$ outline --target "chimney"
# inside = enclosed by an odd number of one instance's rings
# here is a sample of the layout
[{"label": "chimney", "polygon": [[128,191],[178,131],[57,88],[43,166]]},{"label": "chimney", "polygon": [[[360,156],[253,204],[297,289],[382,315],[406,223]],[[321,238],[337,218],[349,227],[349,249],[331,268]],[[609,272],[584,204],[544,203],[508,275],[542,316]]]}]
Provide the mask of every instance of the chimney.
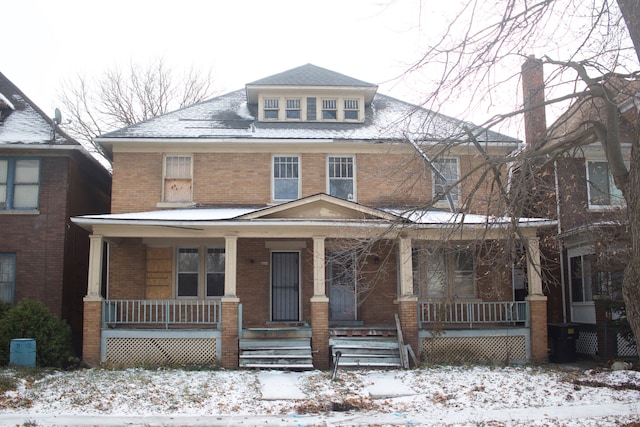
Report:
[{"label": "chimney", "polygon": [[537,147],[541,143],[546,131],[546,121],[545,108],[543,104],[545,100],[544,93],[544,84],[543,63],[541,59],[537,59],[532,55],[526,59],[521,68],[523,92],[524,121],[525,129],[525,140],[527,148]]}]

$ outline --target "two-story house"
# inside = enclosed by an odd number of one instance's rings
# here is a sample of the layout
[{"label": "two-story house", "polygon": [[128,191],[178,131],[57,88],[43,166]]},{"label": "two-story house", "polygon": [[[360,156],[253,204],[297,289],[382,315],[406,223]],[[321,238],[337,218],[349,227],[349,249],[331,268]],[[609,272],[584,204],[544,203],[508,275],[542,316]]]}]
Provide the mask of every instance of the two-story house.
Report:
[{"label": "two-story house", "polygon": [[[550,324],[567,324],[577,331],[576,352],[605,359],[617,356],[633,356],[637,353],[618,332],[614,325],[619,313],[612,309],[612,301],[621,305],[621,281],[629,246],[628,221],[624,199],[614,183],[602,143],[603,136],[597,127],[610,128],[602,100],[596,97],[583,97],[578,99],[547,128],[544,106],[544,78],[542,60],[531,57],[523,64],[523,83],[526,94],[534,94],[529,98],[531,108],[526,119],[528,149],[535,150],[557,151],[563,155],[552,154],[552,159],[540,174],[547,183],[536,187],[546,195],[538,195],[536,213],[557,220],[556,229],[553,233],[555,254],[547,254],[545,259],[554,261],[546,265],[558,280],[547,288],[549,297],[548,316]],[[639,89],[638,82],[622,79],[611,79],[605,83],[615,94],[619,110],[618,123],[624,158],[630,159],[631,141],[635,137],[637,108],[633,101]]]},{"label": "two-story house", "polygon": [[[484,159],[463,129],[470,125],[378,93],[375,85],[309,64],[249,83],[242,89],[102,136],[97,140],[113,154],[113,193],[111,214],[76,217],[73,221],[90,231],[91,249],[88,293],[84,300],[85,317],[84,360],[94,363],[107,362],[117,365],[169,363],[219,363],[223,366],[328,368],[339,350],[344,364],[367,366],[406,366],[408,349],[424,360],[544,360],[546,356],[546,300],[541,291],[537,230],[548,221],[519,218],[521,245],[529,250],[527,301],[515,300],[512,264],[498,261],[512,220],[491,213],[490,197],[479,197],[462,212],[465,194],[489,195],[488,182],[461,177],[476,177]],[[476,140],[490,156],[504,158],[520,145],[518,140],[480,128]]]},{"label": "two-story house", "polygon": [[87,284],[89,244],[86,230],[70,222],[72,216],[110,212],[110,174],[84,147],[66,134],[18,88],[0,73],[0,300],[14,304],[26,298],[43,302],[53,314],[68,321],[72,329],[75,346],[79,356],[81,348],[83,312],[81,307]]}]

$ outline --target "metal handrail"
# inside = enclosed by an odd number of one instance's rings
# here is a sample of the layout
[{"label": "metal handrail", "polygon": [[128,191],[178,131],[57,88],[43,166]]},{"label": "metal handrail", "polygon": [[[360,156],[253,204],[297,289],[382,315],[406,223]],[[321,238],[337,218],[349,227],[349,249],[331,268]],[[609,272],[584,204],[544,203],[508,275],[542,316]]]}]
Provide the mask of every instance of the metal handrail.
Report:
[{"label": "metal handrail", "polygon": [[103,325],[115,326],[120,325],[163,325],[166,329],[171,325],[219,325],[221,318],[221,299],[201,299],[197,300],[177,299],[146,299],[144,300],[105,300],[103,306]]},{"label": "metal handrail", "polygon": [[447,324],[467,325],[471,328],[476,324],[485,324],[512,325],[522,324],[527,328],[529,325],[529,307],[527,301],[483,302],[448,302],[438,301],[430,302],[422,301],[418,303],[419,318],[420,326],[424,324],[434,324],[438,323]]}]

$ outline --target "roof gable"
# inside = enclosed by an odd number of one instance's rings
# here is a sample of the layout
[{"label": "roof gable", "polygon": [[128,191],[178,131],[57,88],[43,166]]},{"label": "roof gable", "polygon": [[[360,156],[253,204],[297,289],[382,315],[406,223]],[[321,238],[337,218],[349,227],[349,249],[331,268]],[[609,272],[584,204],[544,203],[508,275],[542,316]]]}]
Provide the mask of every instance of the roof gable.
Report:
[{"label": "roof gable", "polygon": [[263,78],[247,84],[247,86],[264,86],[268,85],[279,86],[341,86],[362,87],[377,88],[377,85],[366,82],[311,64],[307,64],[274,75]]}]

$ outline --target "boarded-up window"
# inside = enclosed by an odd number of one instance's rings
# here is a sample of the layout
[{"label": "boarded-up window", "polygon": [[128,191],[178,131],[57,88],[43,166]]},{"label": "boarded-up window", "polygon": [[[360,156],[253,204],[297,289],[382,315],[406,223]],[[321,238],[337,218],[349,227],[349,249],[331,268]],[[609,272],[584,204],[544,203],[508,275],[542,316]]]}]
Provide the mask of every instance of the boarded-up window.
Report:
[{"label": "boarded-up window", "polygon": [[188,202],[192,201],[192,165],[191,156],[165,156],[165,163],[164,192],[164,202]]}]

